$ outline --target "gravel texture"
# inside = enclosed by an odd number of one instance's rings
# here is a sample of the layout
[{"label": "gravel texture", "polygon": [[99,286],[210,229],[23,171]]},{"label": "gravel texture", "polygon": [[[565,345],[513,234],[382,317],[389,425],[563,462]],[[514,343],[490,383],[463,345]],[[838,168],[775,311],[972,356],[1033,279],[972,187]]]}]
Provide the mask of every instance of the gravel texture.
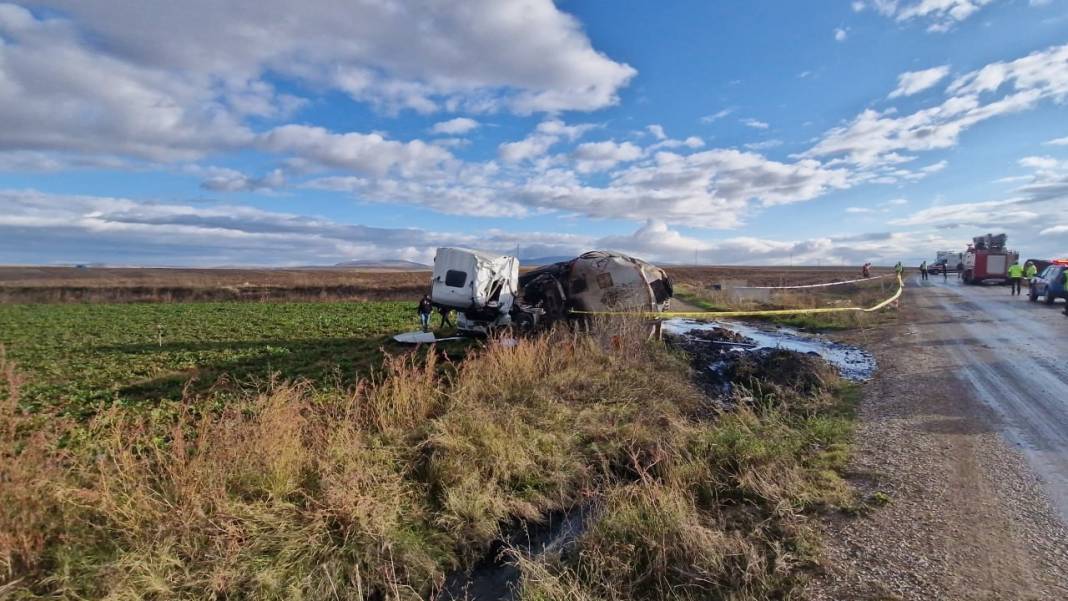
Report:
[{"label": "gravel texture", "polygon": [[[1036,474],[1034,453],[1024,447],[1018,434],[1007,434],[1021,424],[1008,422],[996,399],[984,398],[967,377],[968,362],[976,360],[967,353],[947,352],[948,342],[961,326],[947,321],[944,291],[913,288],[906,294],[896,323],[848,335],[849,341],[866,345],[876,356],[880,372],[867,387],[860,411],[855,453],[848,476],[872,510],[854,516],[828,515],[823,570],[806,590],[809,599],[905,600],[960,599],[1068,600],[1068,538],[1062,517],[1050,502],[1049,488]],[[1006,386],[1016,387],[1022,383],[1007,381]]]}]

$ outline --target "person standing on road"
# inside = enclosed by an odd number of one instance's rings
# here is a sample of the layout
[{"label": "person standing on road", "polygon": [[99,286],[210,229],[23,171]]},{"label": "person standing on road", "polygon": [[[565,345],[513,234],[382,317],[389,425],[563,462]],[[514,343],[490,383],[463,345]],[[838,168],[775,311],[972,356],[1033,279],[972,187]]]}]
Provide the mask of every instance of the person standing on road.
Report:
[{"label": "person standing on road", "polygon": [[431,299],[429,295],[424,295],[418,306],[418,311],[422,329],[425,332],[429,331],[430,319],[432,314],[433,306]]},{"label": "person standing on road", "polygon": [[1027,261],[1024,268],[1024,276],[1028,283],[1030,284],[1037,275],[1038,270],[1036,265],[1031,261]]},{"label": "person standing on road", "polygon": [[[1067,269],[1062,270],[1063,286],[1065,290],[1068,290],[1068,267]],[[1064,314],[1066,316],[1068,316],[1068,300],[1066,303]]]},{"label": "person standing on road", "polygon": [[871,278],[871,262],[866,262],[862,267],[862,278]]},{"label": "person standing on road", "polygon": [[921,279],[924,281],[928,280],[928,276],[929,274],[927,262],[924,260],[920,265]]},{"label": "person standing on road", "polygon": [[1012,264],[1008,269],[1008,273],[1011,289],[1011,295],[1019,295],[1021,291],[1021,282],[1024,272],[1023,267],[1019,265],[1018,260],[1014,259]]},{"label": "person standing on road", "polygon": [[904,272],[904,268],[902,263],[899,260],[894,267],[895,273],[899,278],[903,276]]}]

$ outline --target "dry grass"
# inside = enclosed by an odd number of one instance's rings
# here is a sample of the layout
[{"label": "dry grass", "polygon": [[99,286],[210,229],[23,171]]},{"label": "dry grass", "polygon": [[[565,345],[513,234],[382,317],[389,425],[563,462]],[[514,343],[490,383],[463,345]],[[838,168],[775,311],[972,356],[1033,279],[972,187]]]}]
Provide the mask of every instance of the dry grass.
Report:
[{"label": "dry grass", "polygon": [[[871,307],[891,296],[898,287],[894,278],[883,278],[877,280],[816,289],[792,289],[771,291],[764,300],[750,300],[740,299],[727,290],[716,290],[698,282],[680,285],[676,295],[688,303],[710,311],[788,309],[807,309],[835,307]],[[872,326],[882,322],[885,313],[868,313],[850,311],[841,313],[805,314],[759,318],[783,325],[814,331],[852,329]],[[824,281],[835,281],[824,274]]]},{"label": "dry grass", "polygon": [[458,365],[419,364],[409,355],[388,360],[383,376],[346,391],[317,392],[299,383],[275,383],[208,413],[190,401],[176,414],[115,408],[83,424],[20,411],[16,370],[1,361],[0,436],[0,592],[16,598],[199,598],[308,599],[423,598],[431,596],[449,570],[471,565],[515,521],[535,521],[578,504],[595,504],[601,517],[580,540],[577,556],[524,560],[524,599],[720,598],[751,599],[788,595],[815,554],[803,509],[845,500],[835,481],[828,485],[828,450],[848,436],[848,428],[827,413],[834,384],[806,395],[772,384],[742,402],[746,409],[711,420],[702,395],[688,382],[686,361],[634,329],[601,324],[589,335],[560,331],[510,345],[491,344]]}]

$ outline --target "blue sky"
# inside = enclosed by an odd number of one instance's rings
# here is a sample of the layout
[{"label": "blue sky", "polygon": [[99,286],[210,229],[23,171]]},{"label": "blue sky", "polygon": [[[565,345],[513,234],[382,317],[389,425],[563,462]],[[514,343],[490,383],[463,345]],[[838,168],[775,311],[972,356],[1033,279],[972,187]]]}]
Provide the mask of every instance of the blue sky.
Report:
[{"label": "blue sky", "polygon": [[1004,230],[1025,256],[1068,256],[1068,0],[874,0],[810,3],[611,2],[491,0],[456,3],[307,0],[300,7],[278,0],[130,4],[121,0],[57,0],[0,4],[0,264],[99,263],[156,265],[304,265],[363,259],[430,260],[437,245],[462,245],[535,257],[610,248],[657,261],[726,264],[917,262],[941,249],[961,249],[973,235]]}]

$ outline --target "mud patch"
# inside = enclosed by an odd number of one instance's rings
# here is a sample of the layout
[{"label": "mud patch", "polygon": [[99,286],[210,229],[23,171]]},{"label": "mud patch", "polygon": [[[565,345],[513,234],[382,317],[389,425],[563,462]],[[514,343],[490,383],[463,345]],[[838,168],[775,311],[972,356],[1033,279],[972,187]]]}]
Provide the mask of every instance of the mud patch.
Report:
[{"label": "mud patch", "polygon": [[699,383],[714,397],[723,398],[729,396],[736,385],[745,386],[754,381],[762,381],[807,393],[825,385],[828,380],[837,377],[853,381],[865,381],[873,375],[876,367],[874,357],[863,349],[835,342],[821,336],[804,334],[789,328],[766,329],[740,322],[700,322],[683,318],[664,321],[664,329],[673,343],[689,353],[697,370]]},{"label": "mud patch", "polygon": [[458,571],[448,575],[441,591],[433,597],[437,601],[509,601],[514,599],[521,575],[513,554],[519,553],[529,558],[537,558],[550,553],[566,553],[574,548],[577,540],[590,524],[593,517],[593,509],[588,506],[580,506],[564,512],[555,512],[543,523],[526,523],[516,528],[515,532],[505,540],[498,541],[487,555],[468,572]]}]

